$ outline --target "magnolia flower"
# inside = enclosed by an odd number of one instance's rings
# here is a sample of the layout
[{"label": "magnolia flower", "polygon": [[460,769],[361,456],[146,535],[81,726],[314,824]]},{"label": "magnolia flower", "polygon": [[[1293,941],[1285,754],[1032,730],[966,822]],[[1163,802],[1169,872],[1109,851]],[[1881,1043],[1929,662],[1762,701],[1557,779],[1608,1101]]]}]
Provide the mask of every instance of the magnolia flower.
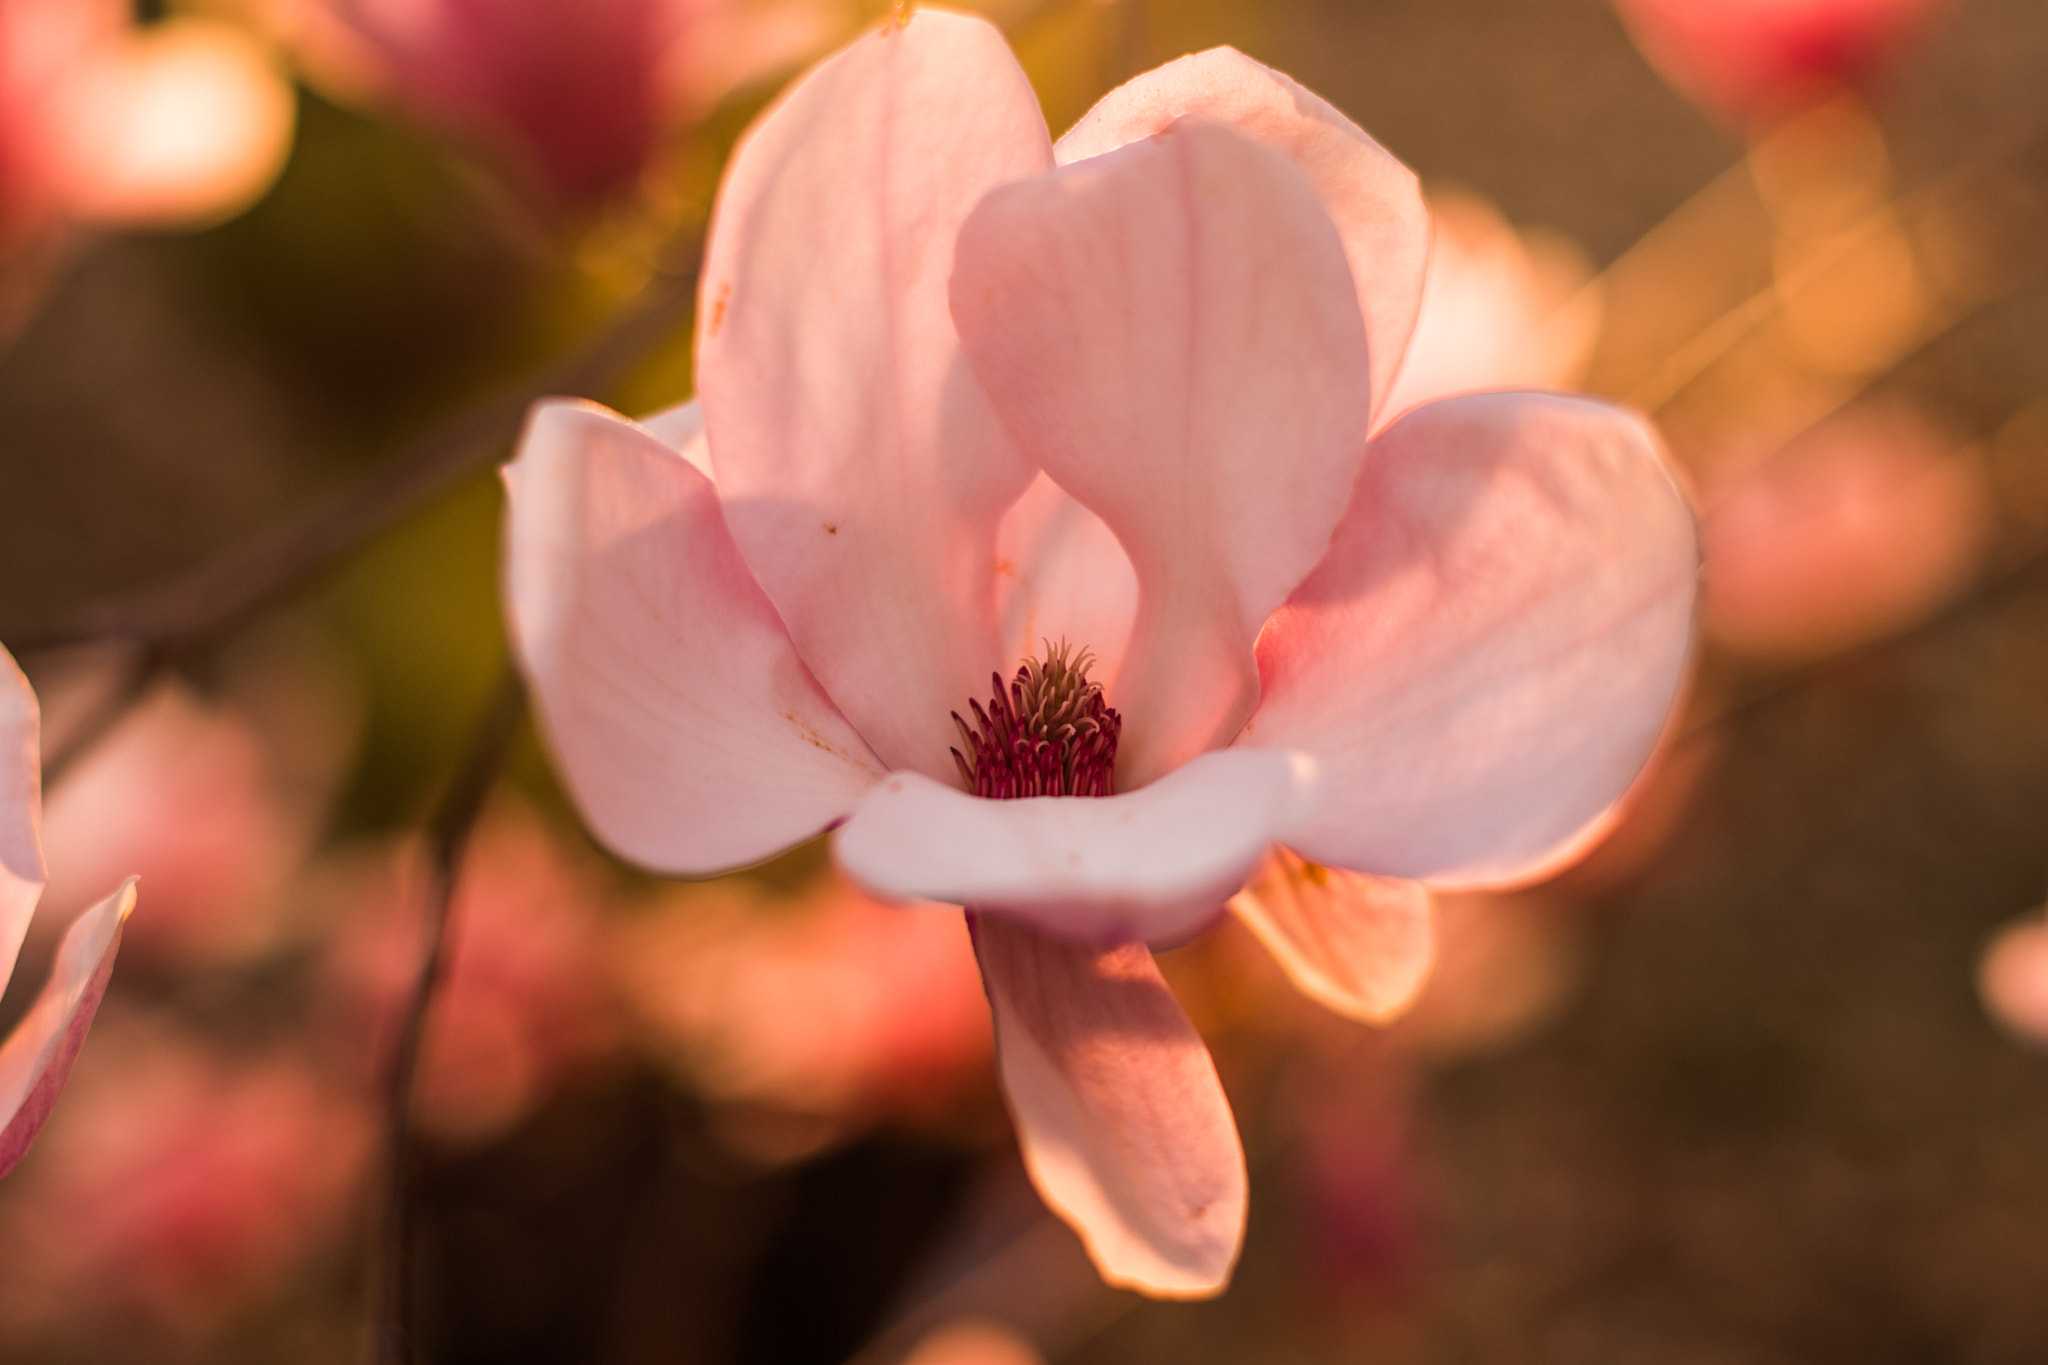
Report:
[{"label": "magnolia flower", "polygon": [[1195,934],[1231,903],[1317,996],[1367,1017],[1394,1009],[1427,966],[1427,886],[1514,880],[1569,854],[1650,753],[1684,671],[1696,577],[1693,525],[1642,421],[1583,399],[1500,393],[1427,405],[1368,437],[1418,307],[1429,228],[1413,175],[1324,101],[1228,48],[1173,62],[1114,91],[1055,146],[1023,74],[993,26],[962,14],[903,12],[813,68],[753,126],[728,167],[709,234],[696,353],[700,402],[637,424],[584,402],[542,404],[509,471],[507,601],[518,652],[565,783],[600,839],[645,868],[695,876],[747,865],[834,826],[838,866],[873,895],[966,906],[994,1018],[1000,1071],[1030,1174],[1111,1282],[1184,1298],[1219,1291],[1242,1243],[1245,1161],[1214,1065],[1145,947]]},{"label": "magnolia flower", "polygon": [[[103,995],[124,924],[135,903],[135,881],[132,877],[114,893],[85,911],[63,937],[51,978],[23,1018],[0,1044],[0,1176],[20,1161],[49,1116]],[[35,695],[10,654],[0,648],[0,985],[7,981],[46,880],[40,837],[41,816],[39,714]]]},{"label": "magnolia flower", "polygon": [[1616,6],[1648,59],[1681,91],[1721,114],[1740,117],[1789,105],[1868,75],[1913,38],[1943,0],[1616,0]]}]

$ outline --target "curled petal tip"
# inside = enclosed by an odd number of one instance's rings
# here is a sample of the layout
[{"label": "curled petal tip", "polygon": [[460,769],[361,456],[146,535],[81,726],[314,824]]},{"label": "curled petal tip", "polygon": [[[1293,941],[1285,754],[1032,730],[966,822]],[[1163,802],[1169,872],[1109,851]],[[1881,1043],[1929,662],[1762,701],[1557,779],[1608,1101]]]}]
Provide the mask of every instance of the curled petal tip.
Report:
[{"label": "curled petal tip", "polygon": [[1286,848],[1276,848],[1264,867],[1231,902],[1230,909],[1259,938],[1299,990],[1336,1013],[1363,1023],[1384,1025],[1399,1017],[1418,998],[1436,957],[1430,893],[1418,882],[1368,876],[1311,862]]},{"label": "curled petal tip", "polygon": [[0,1176],[8,1172],[22,1159],[52,1111],[94,1017],[109,978],[123,928],[136,903],[137,878],[131,877],[112,895],[82,914],[65,934],[51,976],[24,1019],[0,1045],[0,1153]]}]

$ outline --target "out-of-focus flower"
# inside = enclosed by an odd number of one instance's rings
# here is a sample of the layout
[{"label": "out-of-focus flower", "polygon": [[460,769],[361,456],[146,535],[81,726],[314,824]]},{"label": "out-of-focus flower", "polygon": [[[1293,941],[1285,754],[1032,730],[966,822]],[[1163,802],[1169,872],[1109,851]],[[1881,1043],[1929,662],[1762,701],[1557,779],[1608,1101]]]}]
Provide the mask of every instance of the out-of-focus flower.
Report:
[{"label": "out-of-focus flower", "polygon": [[277,175],[289,147],[295,112],[291,91],[254,42],[231,24],[183,16],[138,29],[124,0],[0,0],[0,256],[64,222],[155,226],[200,223],[232,215],[254,200]]},{"label": "out-of-focus flower", "polygon": [[297,53],[313,79],[340,98],[380,103],[481,140],[515,161],[562,205],[583,205],[637,177],[669,127],[704,111],[729,89],[813,50],[829,33],[828,15],[805,0],[286,0],[252,0],[266,25]]},{"label": "out-of-focus flower", "polygon": [[1420,1267],[1423,1221],[1412,1139],[1415,1078],[1404,1057],[1381,1046],[1347,1050],[1340,1060],[1318,1059],[1314,1082],[1292,1094],[1288,1117],[1298,1128],[1287,1175],[1299,1188],[1302,1205],[1297,1217],[1307,1243],[1311,1266],[1323,1289],[1346,1298],[1386,1298],[1411,1286]]},{"label": "out-of-focus flower", "polygon": [[972,951],[959,919],[938,907],[886,907],[834,877],[801,897],[776,897],[730,884],[679,894],[661,908],[624,922],[613,938],[612,963],[624,996],[647,1033],[712,1098],[816,1118],[844,1129],[891,1113],[924,1113],[941,1108],[990,1051],[989,1017]]},{"label": "out-of-focus flower", "polygon": [[[0,1041],[0,1176],[8,1173],[22,1158],[51,1113],[103,995],[125,923],[137,899],[132,877],[110,896],[81,914],[63,938],[50,979],[13,1032]],[[41,844],[39,713],[35,695],[10,654],[0,648],[0,986],[8,980],[46,880]]]},{"label": "out-of-focus flower", "polygon": [[1001,1075],[1031,1175],[1113,1282],[1176,1297],[1217,1292],[1242,1242],[1244,1156],[1211,1059],[1144,946],[1198,932],[1282,844],[1251,896],[1268,912],[1250,921],[1322,995],[1374,1016],[1405,986],[1369,966],[1390,936],[1406,962],[1431,884],[1494,883],[1549,864],[1620,795],[1650,750],[1683,674],[1698,558],[1689,516],[1645,424],[1605,405],[1548,395],[1487,395],[1428,405],[1368,439],[1421,297],[1427,221],[1412,174],[1335,110],[1288,79],[1224,48],[1167,65],[1115,91],[1053,147],[1029,85],[995,29],[958,13],[907,9],[812,70],[746,136],[726,173],[707,249],[697,355],[701,403],[637,425],[587,403],[542,405],[512,466],[507,597],[519,654],[568,785],[600,838],[642,866],[691,875],[747,864],[835,824],[838,865],[874,895],[966,904],[995,1020]]},{"label": "out-of-focus flower", "polygon": [[[427,1020],[417,1104],[423,1126],[446,1141],[480,1143],[516,1125],[574,1070],[607,1054],[618,1040],[617,1022],[603,979],[596,910],[603,894],[585,869],[572,865],[538,821],[524,814],[498,813],[474,835],[464,860],[451,912],[452,933],[447,972]],[[333,959],[352,1033],[387,1041],[413,985],[424,949],[428,877],[416,849],[372,865],[346,900],[346,926]]]},{"label": "out-of-focus flower", "polygon": [[262,945],[273,929],[277,894],[306,847],[317,810],[281,787],[275,764],[255,726],[231,707],[208,705],[181,686],[167,686],[146,700],[79,760],[47,802],[43,843],[51,874],[45,902],[60,913],[83,907],[86,891],[102,887],[124,870],[139,874],[150,888],[151,913],[129,931],[133,949],[184,958],[233,956]]},{"label": "out-of-focus flower", "polygon": [[1569,389],[1578,382],[1599,330],[1600,296],[1586,288],[1593,274],[1583,255],[1560,237],[1519,233],[1486,201],[1459,192],[1431,192],[1429,199],[1434,239],[1419,314],[1383,414],[1396,417],[1413,407],[1460,394],[1509,389]]},{"label": "out-of-focus flower", "polygon": [[1029,1342],[1012,1330],[994,1322],[980,1319],[957,1319],[935,1328],[924,1336],[905,1360],[905,1365],[1043,1365],[1044,1358]]},{"label": "out-of-focus flower", "polygon": [[1980,962],[1978,987],[1986,1011],[2004,1028],[2028,1042],[2048,1046],[2048,917],[2037,911],[2003,926],[1987,947]]},{"label": "out-of-focus flower", "polygon": [[1646,57],[1675,87],[1719,114],[1739,119],[1796,105],[1867,77],[1902,51],[1946,0],[1616,0],[1616,5]]},{"label": "out-of-focus flower", "polygon": [[0,1310],[23,1327],[63,1328],[87,1313],[139,1313],[183,1327],[200,1326],[275,1289],[346,1223],[375,1129],[362,1101],[288,1054],[237,1061],[180,1035],[162,1020],[110,1016],[34,1166],[21,1174],[18,1201],[6,1208],[5,1271]]},{"label": "out-of-focus flower", "polygon": [[1436,907],[1437,961],[1414,1006],[1392,1029],[1388,1040],[1397,1049],[1426,1060],[1445,1061],[1494,1052],[1523,1040],[1551,1019],[1571,998],[1582,971],[1582,947],[1576,919],[1553,908],[1503,896],[1476,894],[1441,898]]},{"label": "out-of-focus flower", "polygon": [[1939,605],[1968,580],[1979,559],[1991,519],[1984,464],[1911,409],[1890,404],[1863,406],[1828,420],[1775,455],[1710,485],[1703,525],[1708,558],[1706,629],[1718,640],[1743,653],[1779,659],[1814,658],[1908,626]]}]

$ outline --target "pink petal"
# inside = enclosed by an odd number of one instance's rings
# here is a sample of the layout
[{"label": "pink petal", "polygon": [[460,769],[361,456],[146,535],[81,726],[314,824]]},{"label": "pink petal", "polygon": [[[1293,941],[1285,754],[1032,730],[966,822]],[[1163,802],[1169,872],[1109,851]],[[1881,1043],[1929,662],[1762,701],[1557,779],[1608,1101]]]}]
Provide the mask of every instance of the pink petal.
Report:
[{"label": "pink petal", "polygon": [[40,731],[38,703],[32,689],[10,653],[0,647],[0,988],[6,983],[47,878],[40,841]]},{"label": "pink petal", "polygon": [[1139,76],[1106,96],[1055,145],[1055,158],[1064,166],[1162,132],[1178,117],[1191,114],[1219,122],[1287,156],[1308,178],[1338,230],[1355,285],[1370,346],[1375,413],[1380,411],[1418,317],[1430,247],[1430,220],[1415,174],[1331,105],[1287,77],[1227,47],[1185,57]]},{"label": "pink petal", "polygon": [[919,9],[870,32],[811,71],[746,136],[728,169],[707,247],[699,325],[698,378],[717,476],[735,541],[825,689],[889,765],[950,776],[951,711],[983,692],[1002,661],[993,611],[996,531],[1001,517],[1032,477],[962,360],[945,293],[958,226],[989,187],[1048,169],[1050,146],[1034,95],[999,33],[982,19]]},{"label": "pink petal", "polygon": [[709,480],[713,477],[700,404],[694,399],[638,418],[638,425],[682,457]]},{"label": "pink petal", "polygon": [[1304,177],[1282,157],[1219,126],[1190,119],[1145,142],[991,193],[962,230],[953,282],[954,315],[973,365],[1011,428],[1049,476],[1107,523],[1128,553],[1142,590],[1128,656],[1109,693],[1126,721],[1117,779],[1128,790],[1233,737],[1258,699],[1252,640],[1265,618],[1321,557],[1364,454],[1368,424],[1366,343],[1339,240]]},{"label": "pink petal", "polygon": [[1386,1023],[1402,1013],[1418,994],[1428,976],[1435,952],[1430,897],[1421,883],[1373,877],[1311,862],[1277,846],[1267,864],[1231,902],[1231,910],[1258,936],[1300,990],[1332,1010],[1361,1022]]},{"label": "pink petal", "polygon": [[0,1176],[7,1174],[22,1158],[51,1113],[103,995],[126,920],[136,902],[135,879],[131,878],[114,894],[82,914],[64,936],[51,977],[24,1018],[0,1045],[0,1152]]},{"label": "pink petal", "polygon": [[1661,462],[1658,438],[1638,417],[1600,403],[1551,395],[1490,393],[1420,407],[1377,438],[1327,559],[1275,616],[1258,643],[1265,698],[1243,742],[1309,751],[1328,765],[1321,811],[1289,843],[1314,862],[1445,885],[1511,881],[1569,842],[1622,795],[1652,750],[1685,674],[1697,586],[1697,534],[1684,501]]},{"label": "pink petal", "polygon": [[896,772],[874,787],[834,839],[840,869],[874,894],[889,900],[934,900],[1024,918],[1047,931],[1100,945],[1139,938],[1160,942],[1180,937],[1213,917],[1263,857],[1268,846],[1316,808],[1314,766],[1275,751],[1244,749],[1207,753],[1140,791],[1106,798],[1046,797],[998,801],[982,799],[914,773]]},{"label": "pink petal", "polygon": [[646,432],[596,405],[555,401],[535,408],[516,461],[508,467],[507,600],[519,658],[532,686],[542,726],[573,796],[597,836],[621,855],[657,871],[694,875],[752,863],[816,833],[848,813],[882,771],[876,759],[807,672],[771,606],[732,547],[711,482]]},{"label": "pink petal", "polygon": [[1428,402],[1468,393],[1513,389],[1575,389],[1600,335],[1603,291],[1588,288],[1592,269],[1567,241],[1537,233],[1522,236],[1487,201],[1453,191],[1430,195],[1433,243],[1421,308],[1392,391],[1377,407],[1382,423]]},{"label": "pink petal", "polygon": [[1056,484],[1040,474],[1005,517],[998,540],[999,614],[1007,661],[1041,653],[1044,643],[1066,641],[1094,652],[1091,678],[1114,678],[1124,656],[1137,606],[1138,584],[1128,558],[1108,527]]},{"label": "pink petal", "polygon": [[1077,1231],[1105,1281],[1160,1297],[1195,1298],[1217,1294],[1227,1283],[1241,1246],[1247,1202],[1246,1164],[1227,1100],[1204,1042],[1177,1005],[1146,948],[1134,943],[1099,953],[997,918],[969,917],[994,1017],[1001,1075],[1026,1165],[1043,1199]]}]

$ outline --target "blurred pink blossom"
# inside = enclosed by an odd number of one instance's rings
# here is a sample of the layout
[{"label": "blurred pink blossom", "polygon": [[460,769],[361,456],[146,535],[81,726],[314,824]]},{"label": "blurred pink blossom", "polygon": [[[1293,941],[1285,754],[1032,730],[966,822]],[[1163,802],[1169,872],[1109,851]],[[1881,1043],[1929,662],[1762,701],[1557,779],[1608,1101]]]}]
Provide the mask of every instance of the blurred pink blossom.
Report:
[{"label": "blurred pink blossom", "polygon": [[1510,895],[1479,893],[1444,897],[1434,905],[1438,953],[1436,967],[1412,1010],[1391,1028],[1388,1040],[1393,1049],[1424,1062],[1445,1062],[1500,1051],[1526,1039],[1547,1023],[1572,999],[1583,969],[1581,937],[1573,911]]},{"label": "blurred pink blossom", "polygon": [[1585,258],[1561,238],[1517,232],[1488,202],[1453,190],[1429,193],[1433,244],[1418,318],[1382,414],[1393,418],[1416,406],[1460,394],[1509,389],[1568,389],[1575,386],[1591,353],[1602,320],[1598,293],[1587,288],[1593,274]]},{"label": "blurred pink blossom", "polygon": [[1785,659],[1821,656],[1914,624],[1968,581],[1982,553],[1990,519],[1988,477],[1981,461],[1916,411],[1897,404],[1872,404],[1832,417],[1773,456],[1709,481],[1704,519],[1707,556],[1706,629],[1721,643],[1747,654]]},{"label": "blurred pink blossom", "polygon": [[995,1021],[999,1069],[1029,1171],[1111,1282],[1170,1297],[1218,1293],[1240,1249],[1247,1195],[1243,1151],[1212,1060],[1146,948],[1198,933],[1252,877],[1253,927],[1317,996],[1377,1016],[1413,983],[1372,963],[1384,948],[1411,965],[1429,884],[1499,883],[1545,868],[1619,797],[1650,751],[1685,669],[1697,563],[1691,520],[1646,424],[1614,408],[1554,395],[1483,395],[1427,405],[1371,437],[1422,295],[1427,219],[1413,175],[1340,113],[1282,75],[1222,48],[1138,76],[1052,145],[1030,86],[994,27],[961,13],[906,8],[806,74],[746,135],[726,172],[706,249],[694,404],[636,424],[589,403],[542,404],[510,469],[507,598],[518,651],[565,782],[601,839],[649,869],[692,876],[749,864],[833,826],[837,865],[872,895],[966,905]]},{"label": "blurred pink blossom", "polygon": [[888,907],[833,876],[795,898],[774,897],[731,883],[678,893],[660,908],[622,921],[614,936],[611,958],[623,994],[648,1034],[702,1090],[717,1100],[753,1104],[850,1125],[892,1114],[940,1109],[990,1055],[990,1020],[971,946],[958,917],[937,906]]},{"label": "blurred pink blossom", "polygon": [[[575,1070],[607,1055],[618,1042],[618,1021],[604,984],[597,912],[605,895],[589,869],[572,863],[534,816],[508,812],[495,814],[478,829],[465,856],[452,909],[449,967],[427,1021],[417,1104],[422,1125],[444,1140],[479,1143],[513,1127]],[[361,869],[345,899],[345,922],[333,963],[350,1034],[376,1038],[378,1051],[366,1060],[381,1066],[424,952],[426,870],[415,849]]]},{"label": "blurred pink blossom", "polygon": [[1325,1083],[1299,1097],[1294,1118],[1300,1125],[1298,1163],[1292,1173],[1307,1195],[1303,1213],[1315,1270],[1325,1289],[1348,1298],[1385,1298],[1412,1287],[1422,1268],[1424,1218],[1412,1136],[1415,1080],[1401,1057],[1379,1051],[1363,1056],[1347,1054],[1344,1076],[1325,1075]]},{"label": "blurred pink blossom", "polygon": [[992,1320],[961,1318],[942,1323],[924,1335],[904,1361],[904,1365],[1044,1365],[1044,1357],[1016,1331]]},{"label": "blurred pink blossom", "polygon": [[290,142],[294,108],[291,92],[252,40],[225,22],[183,16],[138,29],[124,0],[0,0],[0,257],[66,222],[157,226],[201,222],[231,215],[260,195],[281,168]]},{"label": "blurred pink blossom", "polygon": [[1994,1020],[2014,1035],[2031,1043],[2048,1047],[2048,917],[2038,911],[2005,924],[1988,944],[1980,963],[1978,985],[1984,1007]]},{"label": "blurred pink blossom", "polygon": [[237,1060],[183,1036],[162,1020],[110,1014],[64,1108],[6,1210],[4,1311],[32,1325],[63,1326],[86,1313],[133,1312],[198,1328],[274,1290],[348,1223],[375,1128],[365,1105],[287,1053]]},{"label": "blurred pink blossom", "polygon": [[74,912],[124,870],[141,875],[150,891],[150,913],[129,930],[136,951],[182,958],[231,956],[261,945],[272,933],[278,894],[311,837],[314,812],[282,790],[274,762],[258,730],[233,708],[207,704],[181,686],[166,686],[144,701],[82,756],[50,796],[45,813],[44,846],[50,869],[48,904],[61,912]]},{"label": "blurred pink blossom", "polygon": [[635,180],[671,126],[708,109],[728,89],[813,49],[829,32],[826,13],[806,0],[317,0],[255,0],[266,24],[298,54],[312,78],[340,97],[383,104],[483,141],[514,160],[563,206],[583,205]]},{"label": "blurred pink blossom", "polygon": [[[0,1040],[0,1176],[19,1164],[53,1109],[103,996],[126,921],[136,902],[135,880],[131,877],[110,895],[78,916],[64,935],[48,982],[10,1033]],[[41,843],[40,718],[36,696],[10,654],[0,648],[0,987],[10,979],[47,878]]]},{"label": "blurred pink blossom", "polygon": [[1296,1199],[1287,1220],[1301,1235],[1307,1287],[1347,1304],[1367,1306],[1401,1297],[1427,1284],[1431,1197],[1427,1146],[1416,1124],[1418,1097],[1434,1070],[1512,1049],[1536,1037],[1572,1001],[1584,970],[1579,915],[1527,894],[1452,893],[1431,896],[1429,910],[1433,963],[1409,1007],[1383,1029],[1364,1033],[1329,1012],[1305,1007],[1246,934],[1219,934],[1211,993],[1230,1000],[1227,1036],[1270,1068],[1275,1049],[1288,1049],[1288,1064],[1274,1072],[1280,1088],[1266,1104],[1287,1146],[1283,1167]]},{"label": "blurred pink blossom", "polygon": [[1864,78],[1903,51],[1947,0],[1616,0],[1616,5],[1646,56],[1674,86],[1717,113],[1736,119],[1778,111]]}]

